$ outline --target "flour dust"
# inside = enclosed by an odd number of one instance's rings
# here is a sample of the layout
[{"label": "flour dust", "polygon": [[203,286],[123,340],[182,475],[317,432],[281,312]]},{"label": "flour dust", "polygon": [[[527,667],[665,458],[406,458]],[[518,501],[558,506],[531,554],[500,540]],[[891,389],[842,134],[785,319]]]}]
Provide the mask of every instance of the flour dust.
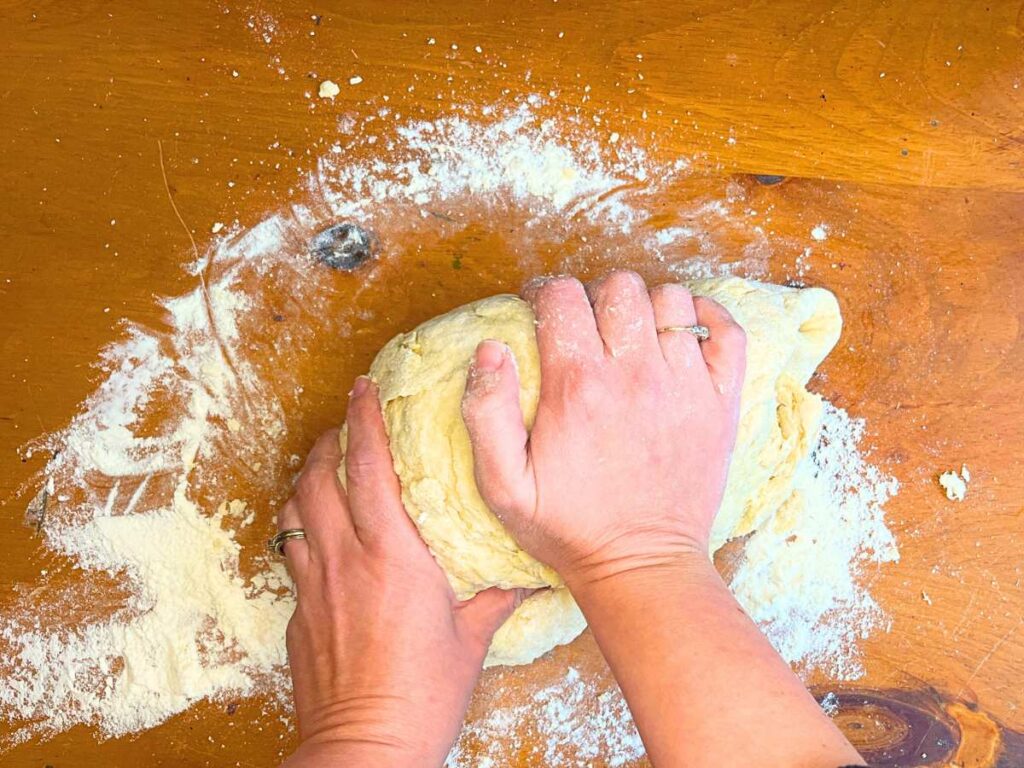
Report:
[{"label": "flour dust", "polygon": [[[41,573],[39,583],[15,585],[16,599],[0,617],[0,714],[11,724],[4,748],[86,724],[106,738],[152,728],[200,701],[251,695],[286,713],[289,687],[283,633],[294,603],[286,573],[262,546],[310,442],[310,406],[333,403],[323,383],[365,331],[382,322],[386,311],[371,300],[388,276],[406,273],[412,253],[466,231],[492,231],[496,221],[515,221],[503,245],[523,275],[541,269],[540,253],[557,253],[556,266],[563,271],[599,270],[616,263],[640,265],[658,279],[728,273],[764,277],[774,243],[753,220],[742,189],[726,180],[698,183],[686,159],[663,161],[624,140],[611,144],[574,115],[551,116],[553,107],[534,96],[512,107],[458,111],[432,122],[409,120],[384,109],[346,127],[346,136],[320,159],[295,204],[249,229],[223,228],[200,259],[186,266],[196,286],[180,296],[158,299],[166,317],[158,328],[129,324],[98,360],[103,379],[63,430],[37,439],[23,450],[50,456],[28,511],[43,543],[74,587],[61,589],[55,574]],[[747,557],[732,580],[732,588],[786,658],[804,669],[821,668],[840,678],[859,674],[857,639],[887,621],[860,582],[863,570],[897,557],[882,511],[896,483],[866,461],[859,446],[864,426],[837,408],[827,408],[821,441],[802,481],[809,511],[785,540],[766,527],[747,541]],[[451,766],[501,764],[521,728],[540,736],[537,760],[554,767],[598,760],[619,766],[643,754],[621,695],[569,668],[560,679],[531,693],[529,703],[497,707],[469,724],[448,761]],[[357,222],[385,245],[380,255],[351,273],[331,268],[309,251],[311,238],[339,222]],[[487,264],[454,262],[451,280]],[[499,702],[505,676],[492,681]]]}]

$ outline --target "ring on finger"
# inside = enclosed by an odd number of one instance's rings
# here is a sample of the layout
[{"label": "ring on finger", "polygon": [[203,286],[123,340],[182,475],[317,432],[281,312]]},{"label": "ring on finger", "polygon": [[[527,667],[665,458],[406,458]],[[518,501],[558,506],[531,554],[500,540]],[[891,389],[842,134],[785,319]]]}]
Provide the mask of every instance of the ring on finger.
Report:
[{"label": "ring on finger", "polygon": [[284,556],[284,545],[290,540],[306,539],[306,535],[304,529],[298,528],[280,530],[276,535],[267,541],[267,548],[275,553],[279,556]]},{"label": "ring on finger", "polygon": [[699,342],[707,341],[710,337],[710,331],[708,327],[703,325],[679,325],[677,326],[669,326],[657,328],[657,334],[672,332],[683,332],[692,334]]}]

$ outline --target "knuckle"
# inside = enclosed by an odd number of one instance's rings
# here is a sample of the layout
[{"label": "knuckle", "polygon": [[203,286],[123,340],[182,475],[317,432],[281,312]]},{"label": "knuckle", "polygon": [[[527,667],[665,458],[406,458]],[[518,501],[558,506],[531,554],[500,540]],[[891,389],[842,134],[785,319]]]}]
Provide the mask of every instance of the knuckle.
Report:
[{"label": "knuckle", "polygon": [[723,306],[713,299],[706,296],[695,296],[693,300],[696,307],[700,308],[718,318],[725,316],[731,318]]},{"label": "knuckle", "polygon": [[303,630],[299,613],[297,609],[287,623],[285,634],[286,644],[287,648],[293,648],[301,637]]},{"label": "knuckle", "polygon": [[631,270],[617,269],[611,271],[605,280],[615,286],[624,287],[633,287],[645,285],[643,279],[639,274]]},{"label": "knuckle", "polygon": [[627,270],[613,270],[596,285],[595,292],[599,295],[616,295],[636,291],[642,288],[646,290],[643,279],[635,272]]},{"label": "knuckle", "polygon": [[286,501],[277,514],[277,526],[278,530],[284,530],[291,527],[295,527],[293,523],[299,519],[296,499],[293,496]]},{"label": "knuckle", "polygon": [[326,478],[326,474],[323,467],[317,464],[313,464],[306,467],[296,482],[295,489],[295,498],[299,504],[316,499],[321,495],[322,488]]},{"label": "knuckle", "polygon": [[555,276],[545,281],[540,287],[538,291],[538,298],[545,301],[556,301],[577,295],[582,291],[582,285],[576,278],[569,276]]},{"label": "knuckle", "polygon": [[354,482],[364,482],[374,477],[379,475],[388,468],[383,457],[375,455],[349,455],[346,460],[346,470],[349,477]]},{"label": "knuckle", "polygon": [[683,301],[692,303],[694,299],[690,290],[684,285],[677,283],[667,283],[659,286],[655,289],[664,293],[666,297],[676,301]]},{"label": "knuckle", "polygon": [[323,566],[320,572],[321,592],[327,600],[332,602],[342,598],[345,593],[346,580],[343,570],[335,558],[331,557],[324,561]]},{"label": "knuckle", "polygon": [[658,311],[665,313],[671,313],[671,316],[679,316],[682,312],[684,317],[692,317],[695,311],[696,303],[688,288],[680,284],[674,283],[667,283],[653,287],[650,292],[651,300]]},{"label": "knuckle", "polygon": [[511,482],[499,481],[490,485],[487,494],[487,502],[492,511],[500,517],[508,515],[519,515],[526,511],[525,494]]},{"label": "knuckle", "polygon": [[341,428],[332,428],[321,435],[318,439],[313,449],[312,453],[319,456],[337,457],[341,449],[340,438]]},{"label": "knuckle", "polygon": [[600,408],[606,403],[608,395],[607,390],[600,378],[585,370],[581,369],[576,371],[569,389],[570,397],[580,403],[588,413]]}]

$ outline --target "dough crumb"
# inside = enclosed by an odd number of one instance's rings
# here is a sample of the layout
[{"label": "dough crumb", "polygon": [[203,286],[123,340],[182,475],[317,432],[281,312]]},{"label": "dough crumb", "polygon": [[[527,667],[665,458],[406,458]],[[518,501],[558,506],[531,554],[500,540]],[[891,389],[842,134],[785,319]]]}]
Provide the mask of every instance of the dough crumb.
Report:
[{"label": "dough crumb", "polygon": [[211,233],[216,234],[220,232],[224,228],[224,224],[220,222],[215,222],[211,228]]},{"label": "dough crumb", "polygon": [[320,84],[318,94],[320,98],[330,98],[332,99],[340,93],[340,88],[337,84],[330,80],[325,80]]},{"label": "dough crumb", "polygon": [[965,465],[963,465],[959,474],[954,470],[949,470],[944,472],[939,476],[938,481],[940,485],[945,491],[946,495],[949,500],[959,502],[964,500],[967,490],[967,483],[970,479],[970,474]]}]

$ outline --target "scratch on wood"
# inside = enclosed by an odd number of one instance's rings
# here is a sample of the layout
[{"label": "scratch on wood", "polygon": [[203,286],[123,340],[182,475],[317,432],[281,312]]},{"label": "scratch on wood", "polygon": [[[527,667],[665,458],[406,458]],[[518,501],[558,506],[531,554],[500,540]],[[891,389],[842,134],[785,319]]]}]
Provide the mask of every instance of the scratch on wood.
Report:
[{"label": "scratch on wood", "polygon": [[[970,685],[977,676],[982,668],[993,656],[1010,638],[1024,622],[1024,617],[1023,617],[1000,638],[996,641],[990,649],[980,660],[961,687],[959,691],[954,698],[955,701],[960,701]],[[921,748],[933,728],[929,727],[922,738],[915,752],[920,754]]]},{"label": "scratch on wood", "polygon": [[[250,405],[248,394],[244,387],[240,386],[241,382],[234,356],[220,334],[212,304],[212,300],[207,283],[207,274],[212,270],[213,260],[212,255],[197,273],[210,329],[226,364],[232,375],[247,406]],[[161,140],[157,138],[159,164],[166,193],[171,206],[178,220],[189,238],[197,266],[201,261],[200,254],[195,240],[190,229],[184,220],[174,200],[167,177]]]},{"label": "scratch on wood", "polygon": [[158,139],[157,142],[158,148],[159,164],[166,193],[171,206],[178,220],[185,231],[191,243],[194,255],[197,261],[201,259],[196,242],[189,228],[177,207],[170,189],[165,167],[162,146],[162,141]]},{"label": "scratch on wood", "polygon": [[968,619],[970,611],[975,601],[978,591],[976,588],[971,594],[967,605],[964,610],[958,623],[951,634],[951,640],[956,641],[960,631]]},{"label": "scratch on wood", "polygon": [[976,677],[982,668],[992,657],[1010,638],[1024,622],[1024,616],[1002,636],[980,660],[963,685],[957,695],[958,700],[964,693],[970,684]]}]

